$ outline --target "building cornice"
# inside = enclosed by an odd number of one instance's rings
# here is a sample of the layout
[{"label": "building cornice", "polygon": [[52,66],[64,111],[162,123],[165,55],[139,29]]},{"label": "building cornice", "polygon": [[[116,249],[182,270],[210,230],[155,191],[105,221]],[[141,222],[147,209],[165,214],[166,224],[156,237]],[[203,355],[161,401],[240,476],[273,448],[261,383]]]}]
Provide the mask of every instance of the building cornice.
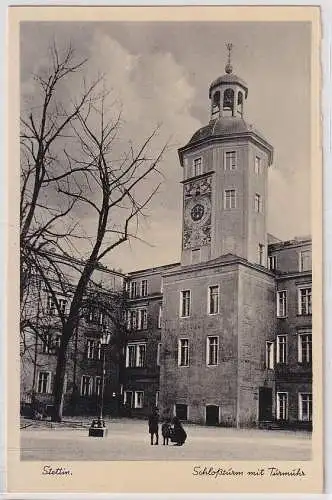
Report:
[{"label": "building cornice", "polygon": [[182,181],[180,181],[181,184],[185,184],[189,182],[202,179],[210,176],[216,172],[213,170],[211,170],[202,174],[190,177]]},{"label": "building cornice", "polygon": [[269,161],[269,165],[271,165],[273,161],[273,149],[271,145],[264,139],[258,135],[255,131],[248,131],[246,132],[234,133],[229,135],[217,136],[211,136],[186,145],[178,149],[178,153],[181,166],[183,167],[183,154],[188,151],[194,150],[199,148],[203,145],[209,145],[221,143],[238,141],[244,139],[250,140],[264,149],[268,153]]},{"label": "building cornice", "polygon": [[181,267],[162,276],[165,277],[174,276],[178,274],[188,274],[194,271],[203,271],[207,269],[213,269],[223,267],[227,267],[237,265],[241,265],[248,268],[253,269],[261,273],[273,278],[276,276],[273,272],[266,268],[257,264],[252,263],[241,257],[236,256],[231,254],[227,254],[221,258],[197,264],[190,265]]},{"label": "building cornice", "polygon": [[306,271],[302,272],[298,271],[299,272],[292,272],[280,274],[278,273],[275,274],[275,278],[279,281],[290,279],[308,278],[308,279],[312,280],[312,271]]}]

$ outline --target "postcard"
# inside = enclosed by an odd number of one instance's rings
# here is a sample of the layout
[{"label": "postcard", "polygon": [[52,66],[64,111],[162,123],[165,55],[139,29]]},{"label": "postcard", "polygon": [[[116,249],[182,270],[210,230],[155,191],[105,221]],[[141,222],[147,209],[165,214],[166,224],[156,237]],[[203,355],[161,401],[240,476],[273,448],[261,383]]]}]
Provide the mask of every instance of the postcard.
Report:
[{"label": "postcard", "polygon": [[206,493],[253,492],[321,493],[323,488],[323,448],[322,193],[320,29],[320,7],[227,7],[221,6],[97,7],[9,7],[8,34],[8,213],[9,217],[7,319],[7,484],[9,492]]}]

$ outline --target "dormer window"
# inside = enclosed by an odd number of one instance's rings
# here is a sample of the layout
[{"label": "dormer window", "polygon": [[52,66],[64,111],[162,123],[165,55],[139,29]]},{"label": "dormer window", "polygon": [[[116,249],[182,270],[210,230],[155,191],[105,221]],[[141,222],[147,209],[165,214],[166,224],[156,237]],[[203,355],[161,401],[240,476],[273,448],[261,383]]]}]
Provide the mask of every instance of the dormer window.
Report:
[{"label": "dormer window", "polygon": [[193,159],[193,176],[197,176],[202,174],[202,158],[200,157]]},{"label": "dormer window", "polygon": [[223,102],[223,106],[224,116],[233,116],[234,114],[234,90],[229,88],[225,90],[224,95]]}]

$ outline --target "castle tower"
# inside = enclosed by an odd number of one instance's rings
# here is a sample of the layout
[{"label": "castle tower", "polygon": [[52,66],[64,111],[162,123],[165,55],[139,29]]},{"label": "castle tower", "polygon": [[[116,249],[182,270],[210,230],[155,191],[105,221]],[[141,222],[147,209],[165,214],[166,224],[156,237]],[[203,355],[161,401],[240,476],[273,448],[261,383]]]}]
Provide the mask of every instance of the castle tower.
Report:
[{"label": "castle tower", "polygon": [[211,115],[209,124],[199,129],[185,146],[179,149],[180,162],[183,169],[183,206],[182,265],[208,261],[230,253],[266,267],[267,255],[267,178],[268,166],[272,164],[273,149],[266,139],[251,125],[245,121],[245,102],[248,96],[248,86],[243,80],[234,74],[231,59],[232,44],[227,44],[229,54],[224,74],[212,82],[209,89],[209,96],[211,104]]}]

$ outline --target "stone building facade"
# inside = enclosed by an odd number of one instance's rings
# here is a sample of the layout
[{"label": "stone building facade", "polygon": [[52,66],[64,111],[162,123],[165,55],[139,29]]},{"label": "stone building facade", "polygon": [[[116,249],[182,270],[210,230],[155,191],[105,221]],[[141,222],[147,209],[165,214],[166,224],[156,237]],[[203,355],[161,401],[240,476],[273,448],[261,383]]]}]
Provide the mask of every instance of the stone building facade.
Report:
[{"label": "stone building facade", "polygon": [[[121,405],[120,384],[119,380],[121,363],[122,347],[118,347],[117,342],[102,345],[102,338],[111,336],[115,339],[121,323],[115,316],[122,317],[125,303],[123,289],[123,274],[110,270],[100,265],[93,274],[93,280],[96,285],[93,290],[89,290],[91,300],[86,300],[81,312],[78,326],[68,348],[64,394],[64,414],[96,414],[100,408],[103,374],[104,370],[104,382],[105,408],[112,412],[118,411]],[[29,301],[25,311],[21,311],[21,320],[28,317],[31,328],[27,327],[21,332],[20,353],[20,396],[22,412],[30,411],[31,405],[51,415],[53,404],[53,393],[58,351],[61,339],[61,317],[48,290],[41,280],[32,280],[28,296]],[[81,262],[70,258],[59,258],[61,270],[64,276],[61,288],[55,281],[52,287],[63,315],[68,313],[72,296],[72,291],[78,279]],[[108,311],[105,315],[105,303]]]},{"label": "stone building facade", "polygon": [[[273,160],[273,148],[260,132],[245,120],[245,102],[248,95],[248,85],[234,73],[229,62],[225,74],[212,82],[209,91],[211,106],[210,122],[196,132],[185,146],[179,149],[179,157],[183,172],[183,224],[181,261],[173,265],[130,273],[127,277],[127,288],[142,286],[146,292],[144,297],[136,298],[131,294],[130,307],[134,309],[144,303],[147,311],[145,330],[140,327],[138,337],[133,335],[131,343],[146,344],[146,352],[154,353],[155,361],[146,353],[146,367],[139,367],[132,378],[127,362],[124,395],[129,390],[130,398],[134,389],[140,393],[139,408],[134,399],[130,401],[137,415],[146,415],[152,405],[157,404],[163,415],[178,415],[181,419],[193,422],[227,426],[288,425],[311,428],[312,411],[311,240],[306,238],[283,242],[267,233],[268,169]],[[151,369],[150,383],[147,375]]]}]

